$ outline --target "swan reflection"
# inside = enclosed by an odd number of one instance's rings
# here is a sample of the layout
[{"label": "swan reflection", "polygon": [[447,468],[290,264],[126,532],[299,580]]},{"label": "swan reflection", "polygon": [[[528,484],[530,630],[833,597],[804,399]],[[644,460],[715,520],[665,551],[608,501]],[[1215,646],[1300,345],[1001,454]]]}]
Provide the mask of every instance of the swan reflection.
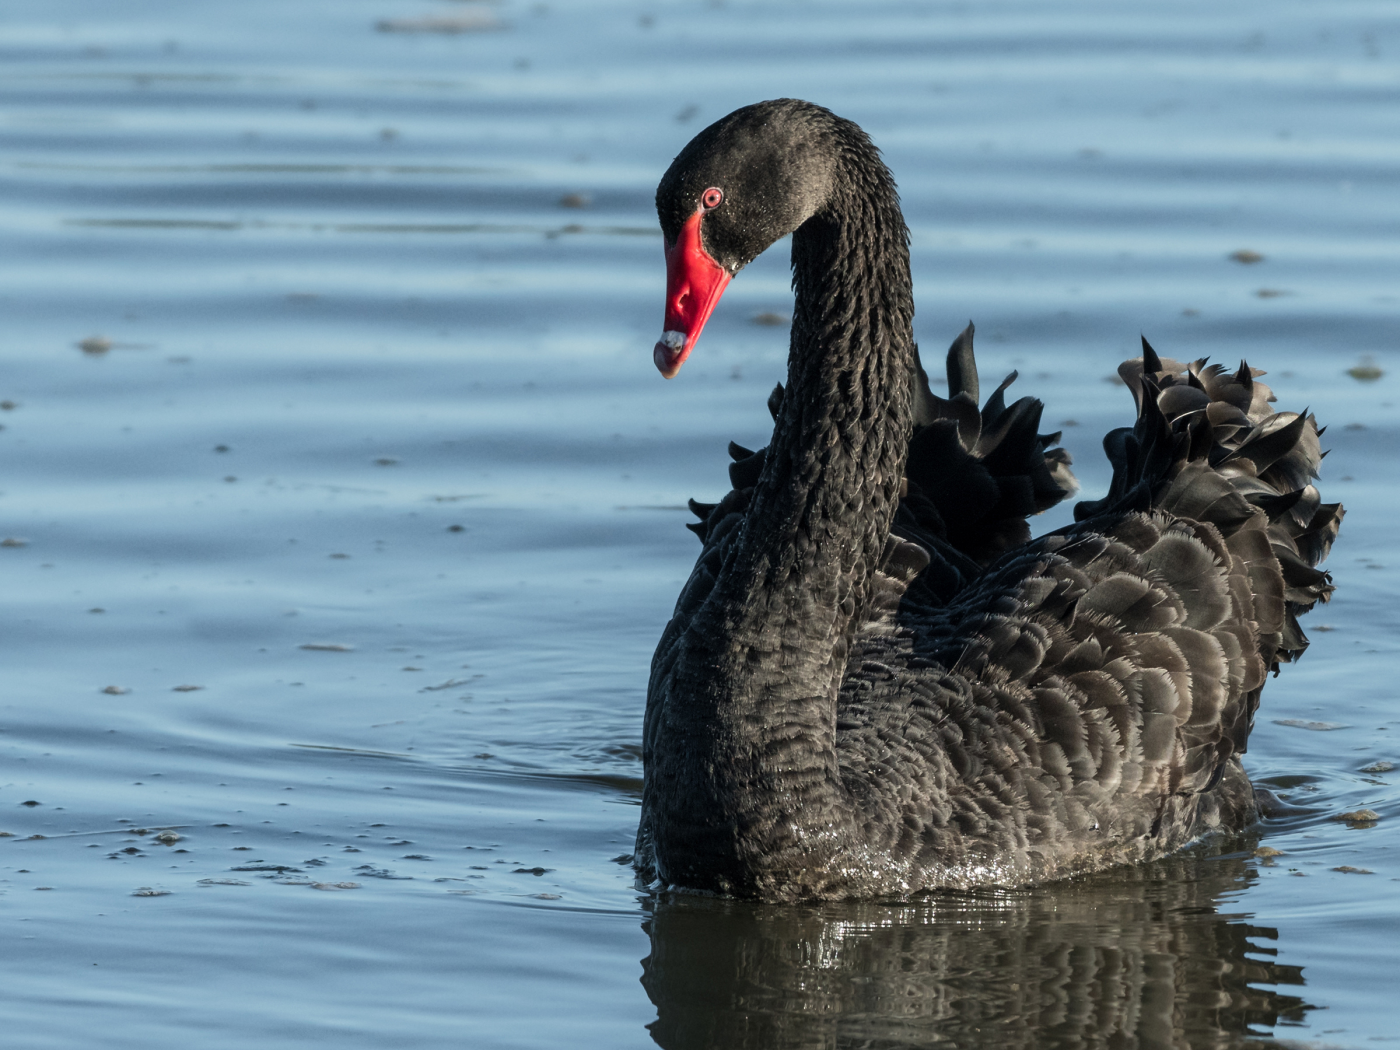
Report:
[{"label": "swan reflection", "polygon": [[1222,853],[1219,844],[1138,868],[1024,890],[934,896],[900,904],[860,903],[773,906],[719,899],[672,896],[650,901],[644,926],[652,943],[641,980],[658,1013],[650,1034],[665,1048],[888,1048],[943,1044],[957,1047],[1191,1047],[1267,1046],[1274,1026],[1301,1023],[1311,1007],[1291,991],[1304,983],[1300,968],[1274,962],[1276,930],[1250,924],[1247,914],[1228,911],[1233,897],[1257,880],[1257,862],[1246,853]]}]

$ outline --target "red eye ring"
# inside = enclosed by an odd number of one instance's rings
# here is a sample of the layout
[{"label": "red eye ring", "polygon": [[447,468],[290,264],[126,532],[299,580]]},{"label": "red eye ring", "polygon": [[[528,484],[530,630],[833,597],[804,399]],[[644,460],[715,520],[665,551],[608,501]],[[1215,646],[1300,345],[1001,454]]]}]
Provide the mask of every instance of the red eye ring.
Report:
[{"label": "red eye ring", "polygon": [[701,203],[706,210],[711,210],[719,206],[724,197],[722,190],[716,187],[711,187],[704,191],[701,198]]}]

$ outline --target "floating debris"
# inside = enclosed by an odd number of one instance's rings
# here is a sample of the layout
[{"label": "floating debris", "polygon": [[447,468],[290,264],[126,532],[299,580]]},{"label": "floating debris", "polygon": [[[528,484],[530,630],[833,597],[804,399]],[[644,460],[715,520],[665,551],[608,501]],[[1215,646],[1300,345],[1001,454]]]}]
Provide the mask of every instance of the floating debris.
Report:
[{"label": "floating debris", "polygon": [[456,533],[460,533],[466,531],[464,526],[460,524],[454,524],[447,527],[446,531]]},{"label": "floating debris", "polygon": [[26,800],[20,803],[20,805],[31,808],[43,805],[39,800]]},{"label": "floating debris", "polygon": [[152,839],[167,846],[173,845],[174,843],[182,840],[183,836],[172,830],[163,830],[156,834]]},{"label": "floating debris", "polygon": [[7,400],[0,400],[0,410],[8,411],[12,411],[19,407],[19,403],[12,400],[5,399]]},{"label": "floating debris", "polygon": [[1389,772],[1395,769],[1395,764],[1388,760],[1379,760],[1364,767],[1359,771],[1366,773],[1378,773]]},{"label": "floating debris", "polygon": [[100,355],[109,351],[114,346],[111,339],[99,335],[95,335],[80,340],[75,346],[85,353],[93,355]]},{"label": "floating debris", "polygon": [[311,882],[308,884],[312,889],[324,891],[330,891],[349,890],[361,888],[361,883],[350,881],[345,882]]},{"label": "floating debris", "polygon": [[1261,288],[1254,293],[1256,297],[1263,299],[1268,299],[1291,296],[1295,293],[1283,289]]},{"label": "floating debris", "polygon": [[1371,874],[1375,873],[1370,869],[1356,867],[1348,865],[1343,865],[1332,868],[1333,871],[1345,873]]},{"label": "floating debris", "polygon": [[520,868],[514,869],[512,873],[529,874],[538,877],[555,870],[536,866],[532,868]]},{"label": "floating debris", "polygon": [[354,870],[363,876],[388,880],[411,881],[413,876],[400,876],[390,869],[378,868],[372,865],[367,864],[356,867]]},{"label": "floating debris", "polygon": [[100,690],[101,694],[112,695],[124,695],[129,694],[132,690],[127,687],[123,687],[116,685],[108,685]]},{"label": "floating debris", "polygon": [[185,684],[172,687],[172,691],[184,693],[203,690],[205,687],[200,685]]},{"label": "floating debris", "polygon": [[27,546],[29,541],[25,539],[17,537],[7,537],[0,541],[0,548],[21,548]]},{"label": "floating debris", "polygon": [[558,894],[544,893],[530,894],[529,896],[534,899],[547,900],[558,900],[562,899],[562,896]]},{"label": "floating debris", "polygon": [[314,651],[337,652],[349,652],[355,650],[352,645],[337,643],[304,643],[298,647],[304,650]]},{"label": "floating debris", "polygon": [[1373,382],[1383,377],[1384,371],[1369,358],[1363,358],[1361,363],[1347,370],[1348,375],[1360,382]]},{"label": "floating debris", "polygon": [[377,458],[373,461],[375,465],[384,467],[397,465],[400,461],[397,457],[387,456]]},{"label": "floating debris", "polygon": [[376,30],[385,33],[434,33],[454,35],[463,33],[496,30],[505,28],[505,24],[488,12],[474,12],[455,16],[431,16],[416,18],[383,19],[376,23]]},{"label": "floating debris", "polygon": [[1334,723],[1321,721],[1312,721],[1300,719],[1275,719],[1273,724],[1304,729],[1312,731],[1329,731],[1350,728],[1347,724]]},{"label": "floating debris", "polygon": [[1246,265],[1252,265],[1264,261],[1265,257],[1260,253],[1256,251],[1248,249],[1240,249],[1227,256],[1232,261]]},{"label": "floating debris", "polygon": [[171,891],[146,887],[140,887],[130,895],[137,897],[158,897],[170,895]]},{"label": "floating debris", "polygon": [[785,315],[774,312],[761,312],[751,318],[751,323],[761,326],[769,326],[773,327],[789,325],[792,319]]},{"label": "floating debris", "polygon": [[450,679],[439,684],[423,687],[418,691],[422,692],[439,691],[457,687],[469,684],[469,679]]},{"label": "floating debris", "polygon": [[1356,826],[1368,827],[1372,826],[1381,819],[1380,814],[1372,810],[1362,809],[1332,816],[1330,819]]},{"label": "floating debris", "polygon": [[589,207],[591,203],[591,198],[586,195],[579,193],[569,193],[560,198],[558,206],[573,209],[583,209]]},{"label": "floating debris", "polygon": [[252,885],[248,882],[243,880],[231,878],[205,878],[198,880],[197,884],[204,886],[247,886]]}]

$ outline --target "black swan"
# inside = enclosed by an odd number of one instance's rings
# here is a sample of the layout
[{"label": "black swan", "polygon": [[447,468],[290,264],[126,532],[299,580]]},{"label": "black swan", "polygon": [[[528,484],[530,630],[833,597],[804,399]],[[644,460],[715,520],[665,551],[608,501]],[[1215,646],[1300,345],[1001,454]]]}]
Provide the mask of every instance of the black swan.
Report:
[{"label": "black swan", "polygon": [[756,453],[731,445],[731,491],[716,505],[692,504],[703,549],[653,657],[644,725],[644,785],[635,866],[652,886],[772,900],[898,896],[945,887],[1023,884],[1158,857],[1213,829],[1239,829],[1256,815],[1253,789],[1240,764],[1267,672],[1295,659],[1308,644],[1295,619],[1333,591],[1329,575],[1315,568],[1337,535],[1343,508],[1319,502],[1319,431],[1311,414],[1274,413],[1260,371],[1160,359],[1148,344],[1118,371],[1137,401],[1137,422],[1104,439],[1114,471],[1108,496],[1076,506],[1076,524],[1032,541],[1026,520],[1072,491],[1068,456],[1037,430],[1043,406],[1031,397],[1005,404],[1005,381],[980,408],[970,325],[948,352],[948,398],[932,394],[913,340],[908,238],[892,176],[860,127],[810,103],[779,99],[742,108],[699,133],[671,164],[656,193],[667,258],[666,322],[654,361],[668,379],[677,373],[732,275],[789,232],[795,297],[787,381],[770,396],[772,444]]}]

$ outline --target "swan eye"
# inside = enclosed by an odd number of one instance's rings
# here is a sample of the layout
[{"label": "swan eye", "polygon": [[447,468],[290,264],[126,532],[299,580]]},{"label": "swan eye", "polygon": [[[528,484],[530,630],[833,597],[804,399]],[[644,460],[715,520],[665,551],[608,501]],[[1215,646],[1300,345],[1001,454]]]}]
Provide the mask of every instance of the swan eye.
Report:
[{"label": "swan eye", "polygon": [[704,192],[701,199],[701,203],[706,210],[711,210],[718,206],[723,200],[723,192],[719,188],[711,187]]}]

